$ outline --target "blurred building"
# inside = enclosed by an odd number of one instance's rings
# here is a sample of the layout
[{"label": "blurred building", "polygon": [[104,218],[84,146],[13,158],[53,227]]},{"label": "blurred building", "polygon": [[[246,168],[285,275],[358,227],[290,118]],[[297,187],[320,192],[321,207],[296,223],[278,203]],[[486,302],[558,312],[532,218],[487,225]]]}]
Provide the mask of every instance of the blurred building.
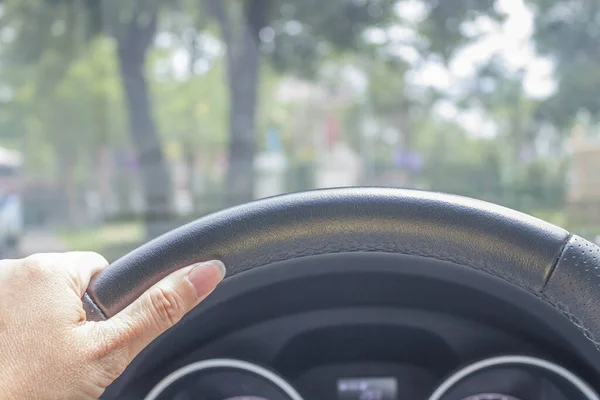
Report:
[{"label": "blurred building", "polygon": [[591,227],[600,225],[600,135],[590,135],[583,126],[579,125],[573,131],[569,144],[571,156],[571,160],[569,174],[569,183],[567,195],[567,212],[569,222],[578,225]]},{"label": "blurred building", "polygon": [[[324,81],[310,82],[290,77],[283,78],[277,89],[276,98],[279,104],[285,105],[290,112],[281,133],[287,137],[287,150],[282,156],[286,159],[276,165],[285,165],[285,168],[270,168],[271,174],[265,174],[266,168],[262,168],[258,176],[257,189],[261,189],[257,197],[262,197],[266,183],[270,184],[268,194],[317,188],[358,185],[363,175],[363,167],[361,157],[347,142],[344,137],[341,116],[346,108],[358,100],[360,95],[347,79],[342,79],[338,77],[332,85]],[[273,172],[286,177],[283,179],[273,179]],[[263,155],[259,155],[258,159],[268,159]]]}]

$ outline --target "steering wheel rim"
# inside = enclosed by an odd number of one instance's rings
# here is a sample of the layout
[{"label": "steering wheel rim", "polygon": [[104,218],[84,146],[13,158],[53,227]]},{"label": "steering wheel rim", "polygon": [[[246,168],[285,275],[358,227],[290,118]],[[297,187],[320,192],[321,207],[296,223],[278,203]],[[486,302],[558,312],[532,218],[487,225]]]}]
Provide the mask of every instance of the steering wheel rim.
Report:
[{"label": "steering wheel rim", "polygon": [[496,276],[540,298],[559,311],[599,348],[600,322],[594,306],[600,304],[600,248],[558,227],[522,213],[488,203],[459,196],[412,190],[385,188],[341,188],[305,192],[268,198],[232,208],[201,218],[149,242],[114,262],[93,279],[83,299],[89,320],[102,320],[115,315],[162,278],[178,269],[197,262],[220,258],[228,267],[228,277],[264,265],[301,257],[342,252],[378,252],[413,255],[447,261]]}]

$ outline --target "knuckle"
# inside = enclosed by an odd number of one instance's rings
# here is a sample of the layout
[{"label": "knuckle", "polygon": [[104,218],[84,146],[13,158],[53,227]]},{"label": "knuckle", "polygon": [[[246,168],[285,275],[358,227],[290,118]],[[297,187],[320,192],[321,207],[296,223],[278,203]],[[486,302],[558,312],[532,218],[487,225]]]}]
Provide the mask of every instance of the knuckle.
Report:
[{"label": "knuckle", "polygon": [[58,256],[61,256],[61,254],[55,253],[36,253],[26,257],[24,260],[27,261],[31,261],[36,262],[40,264],[47,264],[49,260],[53,259]]},{"label": "knuckle", "polygon": [[159,287],[151,289],[148,293],[149,299],[151,306],[151,315],[157,325],[165,328],[173,325],[179,321],[183,315],[185,310],[184,300],[174,288],[170,287],[165,288]]},{"label": "knuckle", "polygon": [[16,272],[23,276],[27,279],[33,282],[38,281],[42,278],[48,276],[49,271],[49,267],[48,262],[39,256],[31,256],[22,260],[21,264],[16,268]]}]

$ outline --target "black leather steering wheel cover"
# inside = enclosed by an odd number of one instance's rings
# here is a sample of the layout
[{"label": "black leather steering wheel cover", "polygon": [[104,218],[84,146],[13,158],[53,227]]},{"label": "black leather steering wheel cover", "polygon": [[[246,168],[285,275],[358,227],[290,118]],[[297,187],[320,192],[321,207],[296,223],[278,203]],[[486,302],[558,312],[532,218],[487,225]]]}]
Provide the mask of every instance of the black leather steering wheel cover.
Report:
[{"label": "black leather steering wheel cover", "polygon": [[[419,191],[387,188],[342,188],[307,192],[274,197],[236,207],[207,216],[168,233],[142,246],[113,263],[93,279],[84,301],[89,319],[101,319],[115,315],[155,283],[173,271],[196,262],[217,259],[225,261],[230,275],[274,262],[312,255],[345,252],[382,252],[422,256],[455,263],[497,276],[529,292],[542,296],[566,244],[572,238],[567,231],[527,215],[499,206],[458,196]],[[561,304],[569,304],[568,299],[562,299]]]}]

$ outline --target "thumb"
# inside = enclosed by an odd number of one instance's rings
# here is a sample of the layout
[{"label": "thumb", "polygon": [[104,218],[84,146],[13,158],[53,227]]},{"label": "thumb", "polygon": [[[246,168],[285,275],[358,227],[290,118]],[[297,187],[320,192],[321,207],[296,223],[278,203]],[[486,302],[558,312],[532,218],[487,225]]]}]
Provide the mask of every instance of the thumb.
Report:
[{"label": "thumb", "polygon": [[134,302],[118,314],[100,324],[107,324],[102,329],[106,329],[112,333],[123,346],[127,348],[131,360],[145,347],[158,336],[174,325],[189,311],[212,292],[225,275],[225,267],[221,261],[211,261],[193,265],[179,270],[169,275],[148,290]]}]

